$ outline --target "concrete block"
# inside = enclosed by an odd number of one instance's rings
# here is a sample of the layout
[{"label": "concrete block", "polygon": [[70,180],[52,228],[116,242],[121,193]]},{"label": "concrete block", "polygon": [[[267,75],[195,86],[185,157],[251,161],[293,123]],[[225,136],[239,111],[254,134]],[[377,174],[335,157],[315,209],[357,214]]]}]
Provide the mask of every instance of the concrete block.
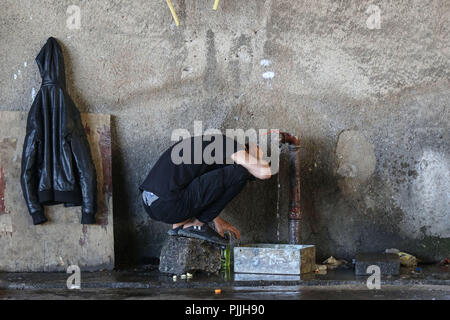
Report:
[{"label": "concrete block", "polygon": [[315,271],[315,246],[311,245],[268,244],[253,244],[245,246],[234,247],[234,271],[237,273],[253,273],[276,274],[286,274],[297,275]]},{"label": "concrete block", "polygon": [[97,114],[82,114],[82,120],[88,139],[94,163],[96,167],[98,186],[97,225],[81,225],[81,207],[66,208],[62,205],[45,207],[45,214],[49,221],[42,225],[34,226],[23,197],[20,183],[21,157],[27,121],[27,113],[21,112],[0,112],[0,272],[65,272],[69,265],[78,265],[82,271],[95,271],[114,268],[114,253],[112,191],[111,143],[110,116]]},{"label": "concrete block", "polygon": [[202,240],[183,237],[174,237],[170,236],[161,251],[159,268],[160,272],[178,275],[193,271],[204,271],[210,273],[217,273],[221,268],[221,247]]},{"label": "concrete block", "polygon": [[381,275],[399,275],[400,265],[399,258],[397,254],[389,253],[363,253],[361,254],[357,254],[356,258],[355,269],[355,275],[367,275],[367,268],[372,265],[376,265],[380,267]]}]

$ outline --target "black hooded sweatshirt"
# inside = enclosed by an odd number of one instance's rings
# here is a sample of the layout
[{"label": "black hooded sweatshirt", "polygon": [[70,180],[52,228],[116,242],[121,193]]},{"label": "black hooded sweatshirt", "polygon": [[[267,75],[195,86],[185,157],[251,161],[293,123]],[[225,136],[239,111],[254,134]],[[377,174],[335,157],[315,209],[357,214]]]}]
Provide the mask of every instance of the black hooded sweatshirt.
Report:
[{"label": "black hooded sweatshirt", "polygon": [[23,150],[22,161],[21,183],[23,194],[33,221],[35,225],[45,223],[47,220],[44,214],[43,205],[65,204],[66,207],[77,206],[82,206],[81,224],[95,224],[97,185],[96,172],[86,135],[82,124],[80,114],[73,101],[67,93],[63,54],[60,46],[55,38],[49,38],[36,59],[42,78],[42,85],[34,100],[28,115],[26,134]]}]

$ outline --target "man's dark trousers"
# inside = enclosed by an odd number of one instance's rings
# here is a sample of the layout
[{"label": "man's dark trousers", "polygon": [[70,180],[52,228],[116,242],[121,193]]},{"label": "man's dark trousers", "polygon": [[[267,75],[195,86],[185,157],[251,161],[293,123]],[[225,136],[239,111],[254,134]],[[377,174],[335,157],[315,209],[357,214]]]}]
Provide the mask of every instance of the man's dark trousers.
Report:
[{"label": "man's dark trousers", "polygon": [[200,221],[206,223],[210,222],[216,218],[225,207],[235,196],[241,192],[248,180],[252,178],[247,169],[240,165],[232,164],[219,169],[210,171],[194,179],[185,189],[180,191],[179,198],[174,200],[164,200],[160,198],[148,206],[144,203],[146,211],[152,219],[170,224],[174,224],[182,222],[194,217]]}]

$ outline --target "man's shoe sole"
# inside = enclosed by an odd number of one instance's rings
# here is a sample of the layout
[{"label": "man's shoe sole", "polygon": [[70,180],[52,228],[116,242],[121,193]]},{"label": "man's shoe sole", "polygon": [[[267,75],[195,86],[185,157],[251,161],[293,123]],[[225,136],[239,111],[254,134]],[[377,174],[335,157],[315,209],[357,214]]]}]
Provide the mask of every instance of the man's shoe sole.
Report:
[{"label": "man's shoe sole", "polygon": [[228,242],[224,241],[224,242],[215,241],[205,236],[203,236],[199,234],[187,232],[183,230],[180,230],[178,233],[179,236],[187,237],[189,238],[193,238],[206,241],[217,245],[224,246],[228,245]]},{"label": "man's shoe sole", "polygon": [[167,232],[169,236],[180,236],[179,232],[180,232],[182,227],[180,227],[176,229],[171,229],[167,231],[169,232]]}]

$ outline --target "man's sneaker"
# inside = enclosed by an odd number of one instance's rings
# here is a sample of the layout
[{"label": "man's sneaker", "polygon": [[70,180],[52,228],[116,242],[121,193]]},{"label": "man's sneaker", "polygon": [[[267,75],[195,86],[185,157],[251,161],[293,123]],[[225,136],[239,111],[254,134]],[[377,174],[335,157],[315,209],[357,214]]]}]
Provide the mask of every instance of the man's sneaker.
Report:
[{"label": "man's sneaker", "polygon": [[181,230],[183,226],[179,226],[181,227],[176,227],[178,228],[168,230],[168,232],[167,232],[169,236],[177,236],[179,235],[179,231]]},{"label": "man's sneaker", "polygon": [[228,241],[219,234],[205,223],[203,226],[193,226],[183,229],[178,232],[178,235],[186,237],[194,238],[207,241],[213,243],[221,245],[228,245]]}]

